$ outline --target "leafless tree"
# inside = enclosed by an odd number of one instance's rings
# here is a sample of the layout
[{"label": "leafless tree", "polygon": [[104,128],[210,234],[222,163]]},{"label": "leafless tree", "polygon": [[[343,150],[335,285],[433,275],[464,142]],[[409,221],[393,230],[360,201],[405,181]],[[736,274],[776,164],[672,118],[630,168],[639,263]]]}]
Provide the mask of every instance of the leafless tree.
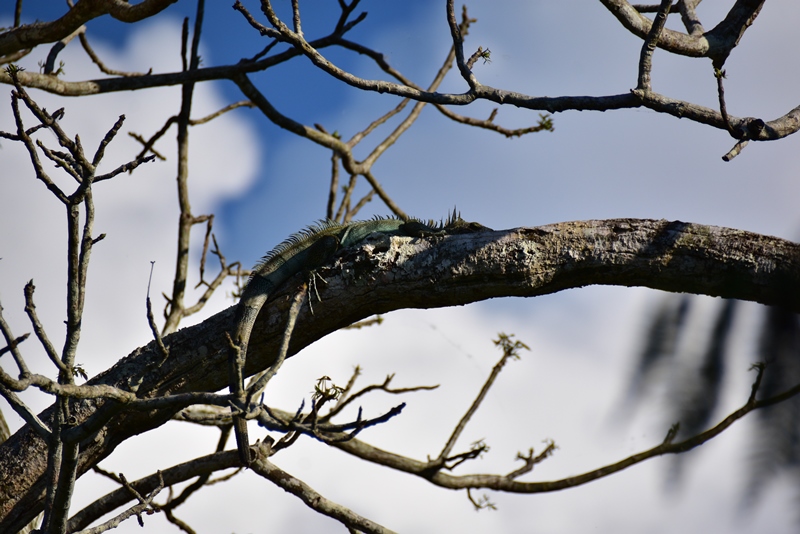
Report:
[{"label": "leafless tree", "polygon": [[[432,79],[415,83],[393,67],[384,54],[347,38],[352,29],[366,23],[359,0],[339,0],[340,13],[328,34],[312,38],[304,33],[300,2],[292,0],[289,19],[280,18],[269,1],[234,4],[243,29],[264,36],[263,50],[234,64],[202,65],[199,54],[206,4],[198,0],[193,21],[184,20],[180,72],[121,72],[105,65],[91,47],[89,25],[112,19],[132,23],[156,17],[175,0],[144,0],[136,4],[111,0],[81,0],[52,20],[22,24],[23,0],[17,0],[13,26],[0,30],[0,59],[7,66],[0,79],[11,91],[12,122],[0,136],[26,148],[34,175],[64,207],[68,217],[66,344],[58,350],[37,315],[33,280],[25,288],[26,312],[33,332],[55,368],[53,378],[30,371],[24,352],[30,334],[19,334],[0,316],[5,345],[0,354],[13,359],[15,370],[0,373],[0,394],[27,424],[0,445],[0,532],[18,532],[42,514],[41,532],[104,532],[130,517],[159,512],[187,533],[194,530],[173,512],[221,470],[241,468],[236,451],[229,450],[231,397],[227,392],[227,332],[232,331],[233,309],[223,310],[197,326],[176,330],[183,319],[200,311],[226,280],[248,275],[238,262],[228,262],[213,233],[214,216],[194,214],[189,199],[188,151],[191,128],[240,107],[254,108],[270,122],[331,152],[331,172],[326,217],[348,223],[376,196],[399,219],[409,217],[372,170],[383,154],[414,125],[425,105],[432,105],[449,120],[513,137],[553,130],[553,112],[645,108],[728,132],[733,146],[723,159],[734,159],[750,141],[776,141],[800,129],[800,107],[772,120],[729,115],[724,97],[725,63],[761,11],[764,1],[735,0],[725,18],[707,31],[694,11],[700,0],[663,1],[653,6],[631,5],[625,0],[600,0],[623,28],[641,40],[636,88],[618,95],[541,97],[479,83],[475,66],[491,60],[491,51],[465,42],[474,19],[447,0],[445,13],[452,45]],[[630,219],[575,222],[423,239],[393,238],[388,244],[345,250],[320,271],[319,302],[303,306],[309,288],[300,274],[282,287],[258,322],[243,373],[258,376],[325,335],[377,314],[408,307],[448,307],[501,296],[535,296],[593,284],[635,286],[753,301],[800,312],[800,246],[778,238],[691,223]],[[799,384],[783,384],[761,395],[762,364],[757,366],[751,393],[738,409],[716,423],[704,419],[683,436],[673,427],[659,444],[614,463],[550,483],[520,480],[555,451],[555,442],[518,454],[522,467],[506,473],[455,475],[451,470],[488,452],[484,441],[459,450],[456,443],[502,368],[528,346],[502,333],[495,342],[503,355],[436,457],[421,461],[378,449],[358,437],[365,428],[386,423],[403,409],[403,403],[377,417],[342,421],[342,410],[373,390],[402,395],[431,386],[395,388],[390,380],[356,389],[357,370],[344,388],[321,377],[309,407],[282,409],[257,403],[250,414],[274,436],[252,445],[257,456],[251,470],[354,532],[390,532],[387,528],[323,497],[295,474],[283,471],[273,457],[305,434],[366,461],[414,475],[443,488],[464,490],[477,509],[493,505],[471,492],[482,489],[518,493],[552,492],[585,484],[657,456],[685,452],[713,438],[749,412],[787,400],[800,391]],[[164,157],[157,145],[173,127],[177,132],[178,240],[174,279],[160,328],[147,301],[154,342],[130,353],[101,374],[80,384],[83,371],[77,362],[91,250],[105,235],[95,233],[93,190],[127,172],[146,173],[148,162]],[[39,106],[30,89],[74,97],[179,85],[182,91],[181,106],[156,133],[133,133],[142,150],[108,172],[97,174],[106,149],[123,128],[125,117],[109,119],[108,133],[95,149],[83,146],[78,132],[66,132],[59,122],[70,106],[51,112]],[[296,60],[309,60],[325,74],[362,91],[399,96],[401,101],[348,140],[320,125],[308,125],[279,111],[253,75]],[[171,418],[220,428],[214,451],[134,481],[106,472],[120,487],[77,512],[70,507],[76,482],[129,437],[156,429]],[[712,109],[655,92],[650,81],[654,51],[710,60],[717,85],[719,106]],[[192,117],[193,92],[198,83],[228,79],[244,98],[202,119]],[[480,99],[537,112],[530,125],[516,130],[497,123],[497,108],[484,120],[459,112]],[[76,38],[104,76],[93,80],[68,80],[57,63],[60,52]],[[332,48],[368,57],[385,77],[367,80],[332,63],[325,54]],[[190,273],[190,238],[194,225],[204,226],[202,259],[197,277]],[[52,407],[37,415],[18,395],[32,388],[55,398]],[[27,54],[51,47],[39,73],[16,66]],[[453,66],[465,89],[458,94],[438,91]],[[404,117],[389,134],[375,141],[378,128],[394,117]],[[74,184],[68,190],[45,164],[48,160]],[[182,492],[163,497],[162,490],[193,479]],[[681,18],[682,31],[665,28],[669,16]],[[204,289],[195,302],[189,302],[190,283]],[[368,194],[355,198],[356,183],[368,183]],[[359,160],[353,152],[366,146],[367,156]]]}]

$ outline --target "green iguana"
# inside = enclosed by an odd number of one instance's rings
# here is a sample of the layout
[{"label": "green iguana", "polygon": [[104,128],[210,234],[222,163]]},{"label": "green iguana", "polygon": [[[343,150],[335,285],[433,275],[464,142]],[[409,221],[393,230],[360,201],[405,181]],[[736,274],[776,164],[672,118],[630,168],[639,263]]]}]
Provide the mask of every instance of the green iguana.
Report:
[{"label": "green iguana", "polygon": [[[254,268],[237,307],[235,319],[236,327],[232,340],[239,347],[232,347],[229,359],[230,391],[234,398],[235,409],[247,411],[242,372],[246,359],[248,343],[257,317],[261,309],[277,288],[297,273],[313,271],[331,260],[339,250],[356,245],[373,233],[412,237],[421,237],[472,232],[487,229],[479,224],[464,221],[455,210],[444,223],[426,222],[416,219],[404,220],[392,217],[345,223],[328,220],[321,221],[286,239],[265,256]],[[240,459],[246,466],[251,463],[245,417],[236,414],[233,419]]]}]

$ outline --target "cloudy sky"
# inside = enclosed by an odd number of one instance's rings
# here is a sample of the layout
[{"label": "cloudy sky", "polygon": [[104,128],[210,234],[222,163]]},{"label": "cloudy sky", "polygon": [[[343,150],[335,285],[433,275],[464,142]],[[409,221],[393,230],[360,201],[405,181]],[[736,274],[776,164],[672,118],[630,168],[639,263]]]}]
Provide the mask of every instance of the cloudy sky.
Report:
[{"label": "cloudy sky", "polygon": [[[508,367],[456,448],[484,438],[492,451],[462,472],[503,473],[516,469],[515,454],[554,438],[560,450],[524,480],[549,480],[580,473],[660,443],[671,422],[664,419],[665,396],[654,395],[624,422],[617,418],[643,324],[663,295],[649,290],[592,287],[534,299],[498,300],[455,309],[393,312],[381,328],[333,334],[286,363],[267,393],[269,403],[293,411],[323,373],[343,385],[356,363],[365,369],[362,386],[396,372],[395,385],[441,384],[440,390],[411,396],[402,417],[361,437],[383,448],[419,459],[436,455],[499,356],[491,341],[499,331],[514,333],[533,349]],[[662,218],[733,227],[796,240],[798,220],[797,137],[749,146],[733,163],[720,160],[733,144],[727,133],[644,110],[556,114],[554,132],[513,139],[451,123],[433,109],[426,109],[417,123],[374,167],[375,175],[404,210],[424,218],[440,218],[456,205],[466,218],[497,229],[581,219],[621,217]],[[555,532],[794,531],[796,494],[786,480],[778,480],[750,512],[741,513],[751,426],[746,420],[691,455],[681,488],[669,492],[664,480],[673,463],[658,459],[582,488],[536,496],[489,494],[499,511],[475,513],[464,494],[435,488],[421,480],[362,463],[307,440],[275,457],[274,462],[333,500],[399,532]],[[324,215],[331,154],[268,123],[256,110],[239,110],[191,131],[191,191],[194,214],[216,213],[215,230],[226,256],[250,265],[284,237]],[[173,130],[157,147],[169,158],[95,187],[96,232],[109,236],[94,249],[79,361],[93,376],[150,339],[143,307],[151,260],[156,262],[153,296],[171,288],[177,216]],[[639,45],[597,1],[469,2],[469,15],[478,19],[467,39],[467,49],[490,48],[493,62],[475,66],[480,82],[533,95],[619,94],[635,86]],[[20,144],[0,143],[0,297],[6,317],[18,335],[30,330],[23,312],[22,286],[33,278],[39,312],[57,346],[63,341],[65,259],[63,208],[34,176]],[[768,5],[726,64],[728,108],[733,115],[774,119],[797,105],[798,57],[785,43],[800,13],[800,6]],[[200,493],[177,514],[202,532],[317,532],[335,525],[252,473]],[[397,103],[394,97],[362,94],[317,72],[307,61],[299,60],[253,78],[280,111],[306,124],[318,123],[348,138]],[[367,2],[368,18],[350,37],[385,52],[391,64],[423,86],[431,79],[450,46],[442,2]],[[50,110],[65,106],[64,128],[93,148],[121,113],[128,117],[122,132],[153,133],[178,109],[180,90],[168,88],[79,99],[59,98],[32,92]],[[93,45],[108,64],[120,70],[171,72],[180,69],[180,21],[192,8],[183,1],[152,21],[134,26],[99,20],[88,25]],[[175,422],[123,445],[102,466],[133,479],[213,450],[216,434]],[[717,94],[709,61],[670,57],[659,50],[654,59],[653,88],[661,93],[714,108]],[[256,53],[264,44],[228,5],[208,6],[202,65],[222,65]],[[737,339],[719,418],[745,401],[749,390],[752,334],[760,318],[758,306],[747,306],[737,320]],[[199,84],[192,116],[201,117],[241,97],[231,83]],[[307,38],[323,35],[335,21],[331,6],[301,1]],[[63,52],[66,80],[82,80],[100,77],[75,42]],[[75,511],[112,487],[88,474],[78,482]],[[126,161],[138,150],[135,141],[122,134],[106,153],[106,170]],[[328,57],[365,78],[380,75],[365,59],[332,50]],[[511,128],[535,124],[538,114],[504,107],[496,121]],[[24,352],[32,369],[53,375],[42,352],[29,340]],[[703,3],[698,11],[707,29],[725,15],[721,3]],[[222,291],[189,325],[232,305]],[[364,409],[372,415],[400,401],[378,395]],[[0,107],[0,130],[14,129],[8,99]],[[479,103],[459,112],[485,118],[493,106]],[[464,84],[452,71],[442,90],[463,92]],[[47,54],[43,48],[22,63],[31,71]],[[700,299],[697,320],[719,302]],[[25,398],[38,409],[50,401],[31,394]],[[149,516],[146,524],[163,532],[160,516]],[[181,447],[164,450],[164,439],[181,440]],[[365,216],[388,211],[375,201]],[[51,18],[47,12],[31,12],[28,20]],[[140,531],[131,521],[116,532]],[[363,157],[376,140],[368,140],[357,156]],[[21,419],[10,413],[9,424],[18,429]]]}]

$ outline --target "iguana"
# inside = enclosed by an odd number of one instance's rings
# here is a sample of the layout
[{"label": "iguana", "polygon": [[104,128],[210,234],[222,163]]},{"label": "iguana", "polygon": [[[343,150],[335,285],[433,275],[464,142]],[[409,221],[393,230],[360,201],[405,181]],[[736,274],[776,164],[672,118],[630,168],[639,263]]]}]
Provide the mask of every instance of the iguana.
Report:
[{"label": "iguana", "polygon": [[[313,271],[331,260],[339,250],[356,245],[373,233],[402,236],[421,237],[471,232],[487,229],[479,224],[464,221],[455,210],[445,222],[423,221],[416,219],[404,220],[396,217],[374,218],[370,220],[345,223],[323,220],[289,237],[267,254],[254,268],[237,307],[235,318],[236,325],[229,360],[230,391],[239,410],[246,410],[246,401],[242,373],[246,359],[248,344],[255,321],[261,309],[277,288],[297,273]],[[251,463],[246,421],[241,415],[235,415],[233,419],[240,459],[245,466]]]}]

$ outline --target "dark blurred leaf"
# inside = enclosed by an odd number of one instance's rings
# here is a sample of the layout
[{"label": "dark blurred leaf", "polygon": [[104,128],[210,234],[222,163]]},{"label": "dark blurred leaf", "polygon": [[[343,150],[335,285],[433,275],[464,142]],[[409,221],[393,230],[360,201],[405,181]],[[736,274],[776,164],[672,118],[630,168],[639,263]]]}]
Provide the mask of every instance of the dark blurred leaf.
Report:
[{"label": "dark blurred leaf", "polygon": [[[672,404],[674,410],[670,421],[680,423],[680,429],[677,436],[678,440],[686,439],[707,429],[718,403],[722,388],[725,369],[726,352],[738,301],[724,299],[716,317],[698,368],[692,372],[679,373],[683,378],[679,384],[673,384],[672,393],[673,397]],[[673,489],[681,480],[684,464],[689,459],[689,455],[675,455],[671,459],[668,482]]]},{"label": "dark blurred leaf", "polygon": [[677,296],[670,295],[663,299],[661,304],[650,323],[645,335],[641,350],[638,355],[638,361],[625,403],[627,409],[634,407],[641,398],[643,393],[656,378],[657,370],[676,355],[679,340],[690,306],[690,299],[687,295]]},{"label": "dark blurred leaf", "polygon": [[[757,425],[749,481],[746,492],[747,501],[753,504],[767,484],[777,476],[790,471],[798,472],[796,468],[800,462],[800,399],[795,397],[787,401],[759,411],[756,420]],[[763,398],[772,396],[800,383],[800,318],[797,314],[778,307],[770,307],[766,311],[758,346],[758,358],[767,364],[759,397]]]},{"label": "dark blurred leaf", "polygon": [[676,420],[680,422],[681,428],[677,439],[683,439],[705,430],[718,403],[725,368],[726,350],[736,307],[737,301],[731,300],[725,300],[718,314],[699,368],[697,373],[687,375],[687,380],[679,390],[680,396],[676,401],[677,408]]},{"label": "dark blurred leaf", "polygon": [[[668,296],[661,303],[647,329],[626,400],[626,408],[634,408],[647,393],[662,390],[664,384],[668,392],[668,406],[665,418],[667,422],[680,423],[679,440],[701,432],[712,425],[722,390],[737,301],[722,300],[707,336],[699,336],[707,340],[702,350],[698,350],[686,332],[696,326],[696,318],[688,319],[692,299],[698,297],[684,296]],[[745,507],[756,502],[765,488],[779,476],[789,474],[796,477],[800,490],[800,398],[795,398],[757,412],[753,419],[753,449],[749,480],[745,488]],[[775,307],[765,307],[764,319],[753,361],[764,361],[767,365],[758,398],[772,397],[800,383],[800,316],[796,313]],[[693,455],[689,453],[671,457],[667,480],[669,488],[675,489],[679,486],[684,469]]]}]

